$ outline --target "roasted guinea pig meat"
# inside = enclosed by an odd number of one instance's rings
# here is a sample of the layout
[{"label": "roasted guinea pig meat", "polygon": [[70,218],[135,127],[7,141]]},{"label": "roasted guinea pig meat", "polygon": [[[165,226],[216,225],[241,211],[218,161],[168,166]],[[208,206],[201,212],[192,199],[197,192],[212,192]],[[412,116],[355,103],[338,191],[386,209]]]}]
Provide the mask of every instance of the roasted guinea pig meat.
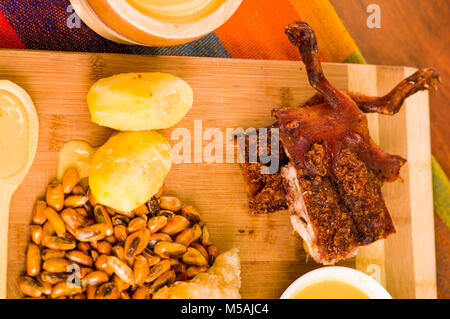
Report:
[{"label": "roasted guinea pig meat", "polygon": [[[383,114],[394,114],[399,111],[405,98],[418,91],[434,87],[440,76],[432,69],[423,69],[404,80],[384,97],[370,97],[355,93],[345,93],[335,87],[326,78],[320,65],[316,39],[313,31],[305,21],[297,21],[286,27],[286,32],[291,42],[298,47],[308,75],[310,84],[319,92],[301,107],[283,107],[272,111],[272,115],[276,118],[279,129],[280,142],[289,162],[281,166],[279,174],[282,179],[284,192],[277,190],[272,191],[284,196],[291,214],[291,221],[295,231],[300,234],[309,253],[316,262],[324,264],[333,264],[342,259],[354,256],[358,247],[369,244],[394,233],[395,229],[381,193],[381,185],[385,182],[392,182],[398,178],[400,169],[407,160],[395,155],[391,155],[381,150],[369,136],[367,119],[364,112],[377,112]],[[260,163],[248,163],[242,166],[245,176],[245,169],[253,172],[253,180],[259,180],[255,169]],[[266,180],[277,180],[274,175]],[[277,197],[277,202],[283,201]],[[264,207],[271,207],[266,203]]]}]

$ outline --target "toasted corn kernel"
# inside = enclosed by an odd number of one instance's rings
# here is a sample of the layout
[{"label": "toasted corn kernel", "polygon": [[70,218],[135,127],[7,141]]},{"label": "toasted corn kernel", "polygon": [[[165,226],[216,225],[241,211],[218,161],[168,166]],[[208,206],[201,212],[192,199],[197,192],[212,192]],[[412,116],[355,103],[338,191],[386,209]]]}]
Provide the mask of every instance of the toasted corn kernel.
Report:
[{"label": "toasted corn kernel", "polygon": [[159,214],[160,210],[159,204],[159,200],[155,197],[152,197],[147,203],[147,208],[149,209],[149,213],[151,216],[155,216]]},{"label": "toasted corn kernel", "polygon": [[74,195],[67,197],[64,201],[64,206],[67,207],[72,208],[81,207],[88,202],[88,196],[80,195]]},{"label": "toasted corn kernel", "polygon": [[139,286],[142,286],[147,278],[149,271],[149,266],[147,260],[144,256],[140,255],[138,257],[137,255],[133,266],[133,271],[135,280],[135,284]]},{"label": "toasted corn kernel", "polygon": [[174,217],[169,218],[167,223],[165,227],[163,228],[162,228],[161,232],[166,233],[172,236],[182,231],[188,227],[189,226],[189,222],[184,216],[178,215],[172,216]]},{"label": "toasted corn kernel", "polygon": [[144,204],[138,207],[134,210],[135,215],[140,216],[147,216],[145,215],[149,214],[149,210],[147,206]]},{"label": "toasted corn kernel", "polygon": [[126,262],[125,256],[124,254],[124,250],[123,246],[119,245],[115,245],[117,246],[112,247],[112,254],[121,260],[125,262]]},{"label": "toasted corn kernel", "polygon": [[160,210],[157,215],[158,216],[164,216],[168,218],[168,219],[176,215],[174,214],[176,213],[171,212],[173,211],[165,210]]},{"label": "toasted corn kernel", "polygon": [[116,225],[118,226],[114,226],[114,235],[116,238],[118,242],[125,242],[125,241],[127,238],[127,231],[125,226],[123,225]]},{"label": "toasted corn kernel", "polygon": [[115,213],[118,214],[125,216],[129,218],[134,218],[135,216],[135,215],[134,211],[126,212],[117,210],[113,208],[109,207],[106,208],[106,209]]},{"label": "toasted corn kernel", "polygon": [[148,220],[147,227],[150,231],[151,233],[155,233],[157,232],[165,226],[166,226],[168,220],[166,216],[157,216],[153,217]]},{"label": "toasted corn kernel", "polygon": [[120,295],[120,293],[115,284],[111,282],[107,282],[99,286],[96,291],[95,296],[96,299],[118,299]]},{"label": "toasted corn kernel", "polygon": [[163,258],[174,258],[178,257],[182,255],[186,252],[186,248],[184,245],[177,243],[173,242],[161,241],[154,246],[154,252]]},{"label": "toasted corn kernel", "polygon": [[100,255],[96,258],[95,263],[95,268],[97,269],[105,272],[110,276],[113,274],[114,270],[108,263],[108,257],[110,256],[104,255]]},{"label": "toasted corn kernel", "polygon": [[65,281],[67,280],[70,274],[66,273],[52,273],[45,271],[43,271],[40,275],[40,279],[44,282],[46,282],[52,285],[54,285],[60,282]]},{"label": "toasted corn kernel", "polygon": [[199,267],[197,266],[191,266],[187,268],[186,273],[188,278],[191,278],[195,276],[200,273],[206,272],[209,268],[208,266]]},{"label": "toasted corn kernel", "polygon": [[79,176],[78,171],[74,168],[70,168],[65,171],[65,172],[62,179],[62,184],[64,193],[67,194],[71,193],[76,184],[79,182]]},{"label": "toasted corn kernel", "polygon": [[22,293],[28,296],[34,297],[36,298],[41,296],[42,294],[42,286],[39,282],[32,278],[27,276],[25,276],[20,280],[19,285],[19,287]]},{"label": "toasted corn kernel", "polygon": [[143,218],[139,217],[135,217],[137,218],[132,219],[128,225],[127,228],[127,232],[130,234],[139,230],[142,230],[146,228],[146,222]]},{"label": "toasted corn kernel", "polygon": [[148,299],[149,297],[149,287],[145,286],[139,286],[134,292],[132,296],[132,299]]},{"label": "toasted corn kernel", "polygon": [[78,263],[78,264],[90,267],[93,265],[93,261],[92,257],[85,253],[81,251],[74,250],[72,251],[67,252],[66,257],[69,260]]},{"label": "toasted corn kernel", "polygon": [[75,248],[76,244],[75,240],[74,240],[67,238],[63,238],[55,236],[48,236],[43,244],[46,247],[51,249],[60,250],[71,250]]},{"label": "toasted corn kernel", "polygon": [[219,254],[219,250],[216,246],[212,245],[209,245],[207,249],[209,255],[209,259],[208,260],[211,265],[215,262],[215,260]]},{"label": "toasted corn kernel", "polygon": [[176,236],[175,241],[176,242],[182,244],[187,247],[193,242],[194,238],[194,231],[192,228],[188,228],[186,229]]},{"label": "toasted corn kernel", "polygon": [[113,269],[115,274],[126,283],[131,284],[134,282],[134,277],[133,270],[126,264],[115,256],[108,256],[107,260],[107,264]]},{"label": "toasted corn kernel", "polygon": [[91,247],[89,243],[87,242],[78,242],[76,246],[76,249],[82,251],[86,253],[90,253],[89,252],[91,249]]},{"label": "toasted corn kernel", "polygon": [[125,282],[116,275],[114,274],[112,277],[112,282],[115,283],[120,293],[128,289],[131,285]]},{"label": "toasted corn kernel", "polygon": [[33,242],[37,245],[39,245],[41,241],[42,235],[42,227],[39,225],[31,225],[30,228],[31,238]]},{"label": "toasted corn kernel", "polygon": [[195,243],[191,244],[191,247],[197,250],[203,255],[206,260],[210,259],[209,258],[209,255],[205,247],[202,245],[198,243]]},{"label": "toasted corn kernel", "polygon": [[208,265],[208,262],[206,258],[197,250],[191,247],[189,247],[186,252],[182,257],[182,260],[185,264],[199,266],[199,267]]},{"label": "toasted corn kernel", "polygon": [[128,236],[125,242],[124,249],[125,258],[127,259],[131,259],[142,252],[146,247],[148,244],[150,240],[150,232],[148,229],[144,229],[146,230],[137,231]]},{"label": "toasted corn kernel", "polygon": [[52,273],[63,273],[67,271],[67,267],[71,264],[68,260],[61,258],[53,258],[45,261],[44,262],[42,267],[45,270]]},{"label": "toasted corn kernel", "polygon": [[82,291],[81,287],[79,287],[73,284],[69,284],[66,282],[60,282],[53,287],[51,295],[52,298],[57,298],[63,296],[68,296],[78,294],[82,292]]},{"label": "toasted corn kernel", "polygon": [[199,239],[202,235],[202,230],[199,224],[194,224],[192,227],[192,228],[194,232],[194,236],[193,241],[195,241]]},{"label": "toasted corn kernel", "polygon": [[50,295],[52,290],[52,284],[49,283],[44,281],[39,277],[37,277],[37,280],[41,285],[42,286],[41,291],[44,295]]},{"label": "toasted corn kernel", "polygon": [[109,276],[106,272],[97,270],[98,271],[93,271],[82,278],[81,283],[83,288],[84,287],[93,286],[101,284],[106,282],[109,280]]},{"label": "toasted corn kernel", "polygon": [[47,205],[53,208],[57,211],[60,211],[64,206],[64,195],[63,188],[62,184],[58,183],[52,183],[48,185],[46,195],[46,199]]},{"label": "toasted corn kernel", "polygon": [[86,195],[84,188],[80,185],[75,185],[74,188],[73,188],[71,193],[74,195]]},{"label": "toasted corn kernel", "polygon": [[66,229],[65,224],[61,217],[53,208],[49,207],[48,207],[44,209],[44,213],[47,218],[49,223],[50,223],[57,235],[61,237],[65,235]]},{"label": "toasted corn kernel", "polygon": [[131,219],[125,216],[119,215],[115,215],[117,216],[113,216],[111,219],[114,226],[121,225],[125,226],[125,227],[129,224],[130,220]]},{"label": "toasted corn kernel", "polygon": [[105,241],[111,244],[112,245],[114,245],[118,243],[118,241],[114,235],[110,236],[106,236],[105,238]]},{"label": "toasted corn kernel", "polygon": [[94,216],[97,224],[103,224],[107,225],[106,232],[106,236],[110,236],[113,235],[113,225],[111,220],[110,217],[106,211],[105,207],[101,205],[97,205],[94,209]]},{"label": "toasted corn kernel", "polygon": [[94,262],[96,262],[94,261],[98,258],[99,254],[96,250],[91,250],[90,253],[91,256]]},{"label": "toasted corn kernel", "polygon": [[153,282],[150,288],[150,293],[152,294],[156,293],[159,289],[166,285],[168,286],[172,284],[175,281],[176,277],[175,271],[171,270],[163,274]]},{"label": "toasted corn kernel", "polygon": [[79,241],[96,241],[104,239],[106,237],[107,225],[105,224],[95,224],[93,225],[92,225],[77,229],[75,233],[76,237]]},{"label": "toasted corn kernel", "polygon": [[193,224],[199,223],[202,219],[201,215],[200,214],[194,206],[190,205],[184,205],[182,208],[182,215],[186,218]]},{"label": "toasted corn kernel", "polygon": [[172,266],[172,270],[174,270],[176,274],[176,281],[184,281],[188,279],[186,271],[186,267],[184,264],[180,263],[176,265],[174,265]]},{"label": "toasted corn kernel", "polygon": [[125,242],[124,249],[124,255],[126,259],[130,259],[136,256],[138,247],[140,243],[142,236],[142,231],[138,231],[128,236]]},{"label": "toasted corn kernel", "polygon": [[71,232],[74,232],[79,228],[87,226],[88,222],[88,221],[85,216],[82,215],[78,213],[75,209],[71,208],[67,208],[62,211],[60,215],[62,219],[67,227]]},{"label": "toasted corn kernel", "polygon": [[74,240],[76,240],[75,236],[69,233],[65,233],[63,237],[68,239],[76,241]]},{"label": "toasted corn kernel", "polygon": [[162,260],[152,267],[150,268],[149,273],[146,280],[144,281],[147,283],[151,282],[155,280],[164,273],[171,269],[170,261],[168,260]]},{"label": "toasted corn kernel", "polygon": [[202,235],[201,239],[202,245],[207,247],[208,246],[212,244],[212,241],[211,243],[209,232],[205,224],[202,229]]},{"label": "toasted corn kernel", "polygon": [[81,207],[77,207],[79,208],[75,208],[75,211],[80,215],[84,217],[88,217],[89,215],[86,209],[87,208]]},{"label": "toasted corn kernel", "polygon": [[93,272],[93,269],[88,267],[81,267],[80,270],[80,278],[83,278],[92,272]]},{"label": "toasted corn kernel", "polygon": [[43,212],[47,205],[45,201],[37,201],[33,209],[32,216],[32,222],[35,224],[40,225],[44,224],[47,219],[44,213]]},{"label": "toasted corn kernel", "polygon": [[160,202],[160,208],[163,209],[169,210],[175,212],[179,210],[180,210],[182,205],[180,200],[179,199],[175,197],[166,196],[162,196],[159,198]]},{"label": "toasted corn kernel", "polygon": [[86,295],[83,293],[79,293],[81,294],[77,294],[72,297],[72,299],[86,299]]},{"label": "toasted corn kernel", "polygon": [[180,264],[179,259],[177,258],[170,258],[169,260],[171,264],[171,268],[172,267],[176,265]]},{"label": "toasted corn kernel", "polygon": [[89,184],[88,177],[85,177],[81,178],[79,182],[77,183],[84,188],[85,192],[89,189]]},{"label": "toasted corn kernel", "polygon": [[97,205],[98,205],[98,201],[95,198],[91,191],[89,189],[88,195],[88,199],[91,206],[94,207]]},{"label": "toasted corn kernel", "polygon": [[45,249],[41,251],[41,257],[43,261],[53,258],[64,258],[66,253],[67,252],[63,250]]},{"label": "toasted corn kernel", "polygon": [[147,259],[148,267],[151,267],[157,263],[162,259],[154,253],[149,247],[146,247],[142,253],[142,257],[143,256]]},{"label": "toasted corn kernel", "polygon": [[97,243],[97,251],[102,254],[111,255],[112,253],[112,246],[110,242],[106,241],[101,241]]},{"label": "toasted corn kernel", "polygon": [[26,265],[28,277],[29,276],[33,277],[39,274],[41,267],[41,256],[39,246],[33,243],[29,243],[28,245],[26,257]]},{"label": "toasted corn kernel", "polygon": [[168,234],[162,233],[155,233],[150,236],[149,246],[150,248],[154,248],[154,247],[158,242],[163,241],[172,241],[172,239]]},{"label": "toasted corn kernel", "polygon": [[86,295],[87,299],[95,299],[95,294],[98,287],[97,285],[91,285],[93,286],[88,286],[86,289]]}]

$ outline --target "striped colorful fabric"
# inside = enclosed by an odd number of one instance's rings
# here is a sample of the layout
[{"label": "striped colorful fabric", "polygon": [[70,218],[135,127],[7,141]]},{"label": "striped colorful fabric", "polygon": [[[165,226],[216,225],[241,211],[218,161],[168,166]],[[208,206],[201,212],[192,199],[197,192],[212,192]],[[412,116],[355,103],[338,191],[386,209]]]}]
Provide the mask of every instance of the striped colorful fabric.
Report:
[{"label": "striped colorful fabric", "polygon": [[[10,48],[73,51],[130,53],[158,55],[196,56],[209,57],[288,60],[298,60],[298,52],[288,41],[283,32],[284,27],[290,22],[299,18],[306,19],[316,32],[320,46],[322,61],[337,62],[360,63],[366,62],[332,6],[328,0],[278,0],[274,1],[244,0],[238,11],[226,24],[210,34],[188,44],[170,47],[152,47],[130,46],[114,43],[99,36],[82,23],[77,27],[68,27],[74,16],[69,0],[0,0],[0,48]],[[432,160],[434,201],[436,216],[436,238],[439,297],[450,298],[450,272],[448,259],[450,255],[450,182],[433,156]]]}]

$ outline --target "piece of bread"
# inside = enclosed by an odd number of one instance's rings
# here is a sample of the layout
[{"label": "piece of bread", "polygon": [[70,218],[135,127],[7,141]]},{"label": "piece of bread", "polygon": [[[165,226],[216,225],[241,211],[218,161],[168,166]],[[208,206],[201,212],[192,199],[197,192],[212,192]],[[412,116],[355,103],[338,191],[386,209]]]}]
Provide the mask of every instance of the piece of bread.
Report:
[{"label": "piece of bread", "polygon": [[157,291],[153,296],[153,299],[240,299],[239,289],[241,285],[240,274],[240,262],[237,248],[232,249],[219,255],[216,259],[213,265],[207,272],[198,274],[191,281],[178,281],[168,287],[166,286]]}]

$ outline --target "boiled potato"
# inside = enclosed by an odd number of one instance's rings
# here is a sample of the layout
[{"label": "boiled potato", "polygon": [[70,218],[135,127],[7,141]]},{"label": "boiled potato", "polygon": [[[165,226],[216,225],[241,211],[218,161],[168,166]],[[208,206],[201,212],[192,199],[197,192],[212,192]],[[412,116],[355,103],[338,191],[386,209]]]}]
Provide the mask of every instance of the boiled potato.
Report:
[{"label": "boiled potato", "polygon": [[123,131],[148,130],[169,128],[181,120],[190,109],[193,103],[193,92],[191,87],[184,81],[177,77],[170,74],[154,72],[155,73],[134,73],[120,74],[99,80],[92,86],[88,94],[87,99],[92,121],[100,125]]},{"label": "boiled potato", "polygon": [[93,158],[89,172],[89,185],[93,195],[99,203],[121,211],[128,212],[147,202],[158,190],[162,185],[164,180],[170,169],[172,160],[170,152],[170,146],[162,135],[154,131],[141,131],[137,132],[120,132],[112,137],[102,146],[96,152]]}]

